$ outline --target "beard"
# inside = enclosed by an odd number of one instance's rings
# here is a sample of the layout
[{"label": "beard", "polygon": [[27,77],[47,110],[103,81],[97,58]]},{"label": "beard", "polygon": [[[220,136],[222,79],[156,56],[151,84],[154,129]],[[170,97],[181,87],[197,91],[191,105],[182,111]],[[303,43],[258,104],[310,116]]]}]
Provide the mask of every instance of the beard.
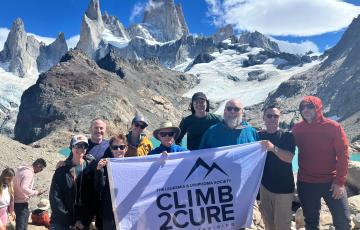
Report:
[{"label": "beard", "polygon": [[232,129],[236,129],[235,128],[240,126],[242,121],[242,116],[238,116],[240,117],[230,118],[224,118],[224,120],[228,127]]}]

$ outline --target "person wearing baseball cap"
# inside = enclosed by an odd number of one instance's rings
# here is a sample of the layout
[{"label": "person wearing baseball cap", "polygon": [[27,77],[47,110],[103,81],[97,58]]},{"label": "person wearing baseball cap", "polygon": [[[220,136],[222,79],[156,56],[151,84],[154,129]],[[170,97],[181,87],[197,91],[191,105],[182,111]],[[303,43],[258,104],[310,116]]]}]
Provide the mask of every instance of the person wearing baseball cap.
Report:
[{"label": "person wearing baseball cap", "polygon": [[142,115],[141,114],[137,114],[132,120],[130,129],[128,134],[127,135],[128,149],[125,156],[127,157],[140,156],[148,155],[148,154],[153,148],[153,146],[150,140],[147,136],[145,132],[145,129],[148,125],[146,118]]},{"label": "person wearing baseball cap", "polygon": [[219,116],[209,112],[209,101],[206,96],[203,92],[198,92],[192,95],[192,99],[190,105],[190,109],[192,114],[182,119],[180,123],[179,127],[181,131],[179,135],[176,139],[176,144],[180,145],[183,138],[187,132],[187,148],[190,150],[195,150],[199,149],[199,145],[202,137],[205,132],[209,127],[218,123],[222,121],[222,118]]},{"label": "person wearing baseball cap", "polygon": [[94,166],[96,167],[96,158],[90,154],[86,154],[86,150],[89,148],[88,140],[83,134],[78,134],[71,137],[70,146],[72,156],[71,160],[65,161],[65,165],[58,167],[55,172],[52,179],[49,196],[51,211],[52,211],[51,220],[51,229],[68,229],[76,227],[82,229],[90,224],[92,219],[89,214],[84,212],[89,212],[92,210],[83,210],[82,206],[86,197],[93,196],[90,191],[93,191],[86,188],[93,187],[93,183],[90,185],[86,184],[87,180],[82,178],[89,178],[89,176],[93,171]]}]

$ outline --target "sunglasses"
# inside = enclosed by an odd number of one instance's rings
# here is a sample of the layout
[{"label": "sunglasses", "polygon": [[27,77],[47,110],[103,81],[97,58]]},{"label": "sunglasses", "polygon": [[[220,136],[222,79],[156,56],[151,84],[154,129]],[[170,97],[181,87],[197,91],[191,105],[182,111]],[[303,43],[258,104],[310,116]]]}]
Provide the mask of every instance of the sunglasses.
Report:
[{"label": "sunglasses", "polygon": [[147,127],[147,125],[142,123],[136,122],[134,124],[135,127],[141,127],[139,128],[143,129]]},{"label": "sunglasses", "polygon": [[278,119],[280,116],[281,115],[273,114],[266,114],[266,116],[268,119],[275,118],[273,119]]},{"label": "sunglasses", "polygon": [[308,104],[304,104],[300,106],[300,109],[301,111],[305,109],[305,108],[310,109],[315,109],[315,105],[310,103]]},{"label": "sunglasses", "polygon": [[161,137],[170,136],[168,137],[173,137],[175,134],[176,133],[172,131],[170,132],[159,132],[159,134]]},{"label": "sunglasses", "polygon": [[226,109],[228,112],[232,112],[233,111],[237,113],[238,112],[242,109],[241,108],[229,106],[227,106]]},{"label": "sunglasses", "polygon": [[85,143],[80,143],[73,145],[73,148],[80,149],[87,149],[88,147],[89,146]]},{"label": "sunglasses", "polygon": [[117,149],[123,150],[128,146],[125,145],[114,145],[110,146],[111,150],[119,150]]}]

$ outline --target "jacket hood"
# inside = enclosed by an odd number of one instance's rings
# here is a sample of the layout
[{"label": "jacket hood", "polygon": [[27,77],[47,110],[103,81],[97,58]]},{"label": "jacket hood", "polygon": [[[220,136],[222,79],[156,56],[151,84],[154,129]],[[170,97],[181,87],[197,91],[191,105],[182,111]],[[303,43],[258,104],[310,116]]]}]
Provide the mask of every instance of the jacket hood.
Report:
[{"label": "jacket hood", "polygon": [[[314,105],[315,107],[316,114],[315,123],[318,123],[324,119],[323,112],[323,105],[321,99],[317,97],[313,96],[305,96],[302,100],[299,106],[299,111],[301,111],[301,109],[300,108],[303,103],[310,103]],[[301,115],[304,121],[306,120],[304,118],[301,113]]]}]

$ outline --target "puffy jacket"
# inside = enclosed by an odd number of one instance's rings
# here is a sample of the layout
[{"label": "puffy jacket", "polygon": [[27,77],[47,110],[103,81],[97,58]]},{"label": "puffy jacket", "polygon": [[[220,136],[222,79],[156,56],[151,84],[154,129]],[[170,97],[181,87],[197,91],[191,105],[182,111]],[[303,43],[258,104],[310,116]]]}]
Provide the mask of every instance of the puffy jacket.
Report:
[{"label": "puffy jacket", "polygon": [[150,140],[145,134],[141,134],[140,137],[140,141],[138,145],[136,146],[131,145],[129,139],[131,136],[131,132],[127,135],[129,146],[128,144],[128,149],[125,156],[127,157],[142,156],[148,155],[148,154],[153,148],[152,142]]}]

